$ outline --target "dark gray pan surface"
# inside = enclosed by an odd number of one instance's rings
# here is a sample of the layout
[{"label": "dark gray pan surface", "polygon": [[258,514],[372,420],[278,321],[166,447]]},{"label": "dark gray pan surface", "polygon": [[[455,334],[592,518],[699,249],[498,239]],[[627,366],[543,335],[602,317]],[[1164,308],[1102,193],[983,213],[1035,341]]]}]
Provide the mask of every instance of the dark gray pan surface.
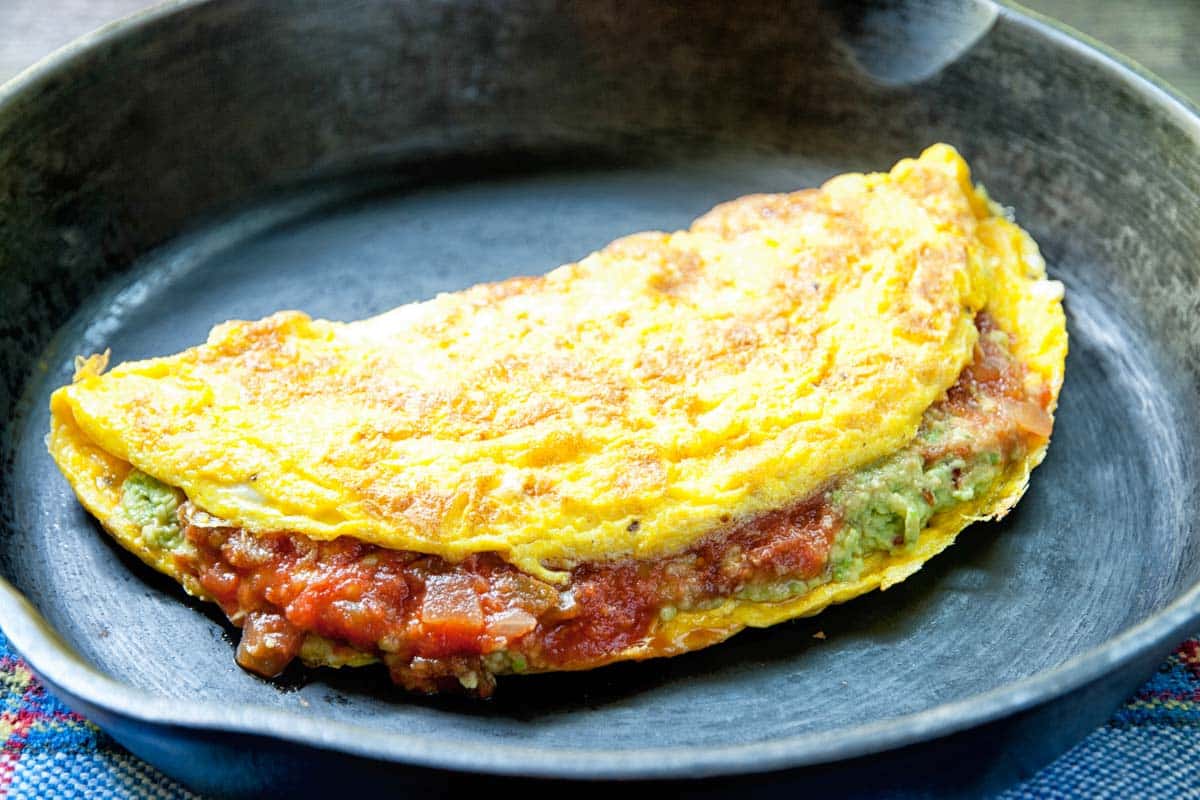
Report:
[{"label": "dark gray pan surface", "polygon": [[[197,786],[234,792],[285,784],[316,792],[315,766],[419,784],[470,780],[428,770],[389,771],[268,742],[194,733],[195,727],[268,734],[376,759],[480,772],[553,777],[687,778],[835,762],[907,744],[902,760],[875,759],[882,774],[970,791],[1026,775],[1103,718],[1166,649],[1200,619],[1195,413],[1200,362],[1200,126],[1180,103],[1059,34],[982,3],[818,4],[735,4],[741,16],[710,5],[682,18],[656,4],[620,14],[598,2],[549,10],[539,4],[352,7],[282,2],[188,6],[104,41],[0,98],[0,367],[0,409],[6,416],[0,510],[0,571],[62,638],[49,640],[8,594],[0,591],[0,623],[47,679],[134,749]],[[236,669],[229,626],[113,545],[79,507],[44,450],[48,392],[70,379],[72,356],[111,347],[116,361],[168,353],[202,340],[214,323],[294,308],[332,319],[354,319],[480,281],[544,271],[631,231],[679,228],[717,202],[750,192],[798,189],[847,169],[881,169],[939,139],[958,145],[991,191],[1041,243],[1053,276],[1066,282],[1071,351],[1054,442],[1023,503],[1002,523],[977,525],[909,582],[810,619],[751,633],[687,657],[585,673],[506,679],[492,703],[400,696],[379,671],[292,673],[272,684]],[[849,765],[775,777],[868,788],[879,777]],[[87,676],[61,646],[134,691]],[[975,732],[931,748],[913,745],[965,728]],[[133,65],[152,77],[140,88],[122,82]],[[196,755],[223,746],[215,762]]]}]

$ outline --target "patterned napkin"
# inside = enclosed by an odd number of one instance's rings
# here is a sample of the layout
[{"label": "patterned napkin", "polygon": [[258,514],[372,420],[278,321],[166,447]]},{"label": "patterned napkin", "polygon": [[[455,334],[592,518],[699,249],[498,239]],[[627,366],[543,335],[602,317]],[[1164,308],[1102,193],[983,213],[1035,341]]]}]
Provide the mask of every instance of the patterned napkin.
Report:
[{"label": "patterned napkin", "polygon": [[[1004,793],[1000,800],[1026,800],[1032,798],[1200,798],[1200,639],[1188,639],[1160,666],[1158,673],[1118,710],[1106,725],[1026,783]],[[11,650],[5,637],[0,633],[0,789],[0,800],[77,798],[91,800],[172,800],[198,797],[126,751],[86,719],[70,711],[47,691]]]}]

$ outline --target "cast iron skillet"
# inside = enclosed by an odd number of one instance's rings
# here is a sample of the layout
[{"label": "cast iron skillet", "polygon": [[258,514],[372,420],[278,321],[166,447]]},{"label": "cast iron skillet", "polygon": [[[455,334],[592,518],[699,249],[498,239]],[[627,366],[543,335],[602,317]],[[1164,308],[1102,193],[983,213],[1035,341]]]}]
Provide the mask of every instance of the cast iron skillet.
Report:
[{"label": "cast iron skillet", "polygon": [[[1200,124],[1194,110],[1140,73],[1041,21],[989,2],[737,2],[704,4],[450,0],[438,3],[233,0],[168,4],[79,41],[0,89],[0,418],[4,419],[0,530],[0,615],[5,633],[56,692],[138,754],[197,789],[228,794],[343,792],[350,783],[397,789],[565,790],[551,780],[685,781],[691,791],[828,789],[981,793],[1026,777],[1099,724],[1177,641],[1200,625],[1200,539],[1195,461],[1200,360]],[[570,675],[505,679],[492,703],[398,695],[379,671],[297,673],[266,683],[236,669],[227,625],[112,545],[77,504],[44,450],[48,392],[70,379],[72,356],[111,347],[117,361],[172,352],[203,339],[213,323],[295,307],[326,318],[352,319],[482,280],[543,271],[634,230],[681,227],[716,202],[746,193],[806,187],[844,169],[881,169],[939,139],[958,145],[990,189],[1040,241],[1054,276],[1067,283],[1071,350],[1055,440],[1025,499],[1003,524],[979,525],[907,583],[807,620],[753,633],[690,656]]]}]

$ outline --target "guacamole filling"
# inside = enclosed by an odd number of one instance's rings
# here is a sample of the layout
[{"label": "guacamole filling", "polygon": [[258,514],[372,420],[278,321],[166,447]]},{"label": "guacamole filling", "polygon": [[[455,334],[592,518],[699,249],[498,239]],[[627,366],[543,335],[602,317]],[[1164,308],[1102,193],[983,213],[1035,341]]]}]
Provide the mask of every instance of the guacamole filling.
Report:
[{"label": "guacamole filling", "polygon": [[827,494],[831,509],[842,521],[829,550],[828,566],[820,575],[804,580],[787,580],[752,584],[734,594],[737,598],[762,602],[780,602],[805,593],[824,583],[856,580],[862,575],[865,558],[876,553],[901,553],[913,546],[934,515],[987,494],[1002,474],[1003,466],[1013,460],[996,450],[989,450],[968,458],[952,456],[927,465],[919,447],[910,447],[846,478]]},{"label": "guacamole filling", "polygon": [[122,509],[129,520],[139,529],[143,542],[148,548],[158,550],[173,550],[184,543],[178,513],[183,497],[183,493],[134,468],[122,483]]},{"label": "guacamole filling", "polygon": [[968,460],[958,457],[946,458],[926,467],[919,452],[911,449],[854,475],[832,493],[832,503],[842,511],[844,527],[835,539],[830,556],[830,579],[837,581],[855,580],[861,573],[864,556],[874,552],[897,552],[914,545],[933,515],[986,494],[1001,474],[1001,453],[989,450]]},{"label": "guacamole filling", "polygon": [[495,674],[597,666],[654,640],[655,628],[682,613],[718,606],[732,598],[761,603],[783,602],[827,583],[856,580],[877,554],[901,554],[914,546],[935,517],[987,496],[1015,463],[1050,431],[1044,404],[1026,396],[1023,368],[1008,354],[1007,342],[984,318],[974,360],[943,399],[928,411],[916,438],[903,450],[847,475],[792,507],[738,522],[684,552],[652,561],[624,560],[576,565],[566,586],[553,586],[517,570],[494,553],[477,554],[455,564],[421,553],[391,550],[348,538],[319,541],[291,532],[252,533],[203,512],[176,490],[134,469],[122,486],[122,508],[150,551],[170,558],[188,591],[210,597],[243,630],[237,658],[242,667],[274,676],[296,657],[313,664],[355,664],[382,659],[397,682],[411,689],[435,692],[458,687],[484,696],[491,692]]}]

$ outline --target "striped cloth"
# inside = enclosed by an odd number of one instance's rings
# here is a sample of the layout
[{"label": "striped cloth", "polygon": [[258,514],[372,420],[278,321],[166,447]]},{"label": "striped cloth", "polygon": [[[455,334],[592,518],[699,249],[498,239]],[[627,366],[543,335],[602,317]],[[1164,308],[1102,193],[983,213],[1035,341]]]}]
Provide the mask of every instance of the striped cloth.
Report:
[{"label": "striped cloth", "polygon": [[[1004,793],[1002,800],[1089,798],[1200,798],[1200,639],[1191,639],[1183,643],[1151,679],[1103,727],[1029,781]],[[129,753],[87,720],[72,712],[50,695],[9,647],[6,637],[0,635],[0,800],[76,798],[90,800],[194,798],[198,797]]]},{"label": "striped cloth", "polygon": [[133,798],[177,799],[197,797],[173,781],[127,752],[90,722],[70,711],[46,690],[10,648],[6,637],[0,632],[0,763],[0,799],[71,798],[103,800]]}]

